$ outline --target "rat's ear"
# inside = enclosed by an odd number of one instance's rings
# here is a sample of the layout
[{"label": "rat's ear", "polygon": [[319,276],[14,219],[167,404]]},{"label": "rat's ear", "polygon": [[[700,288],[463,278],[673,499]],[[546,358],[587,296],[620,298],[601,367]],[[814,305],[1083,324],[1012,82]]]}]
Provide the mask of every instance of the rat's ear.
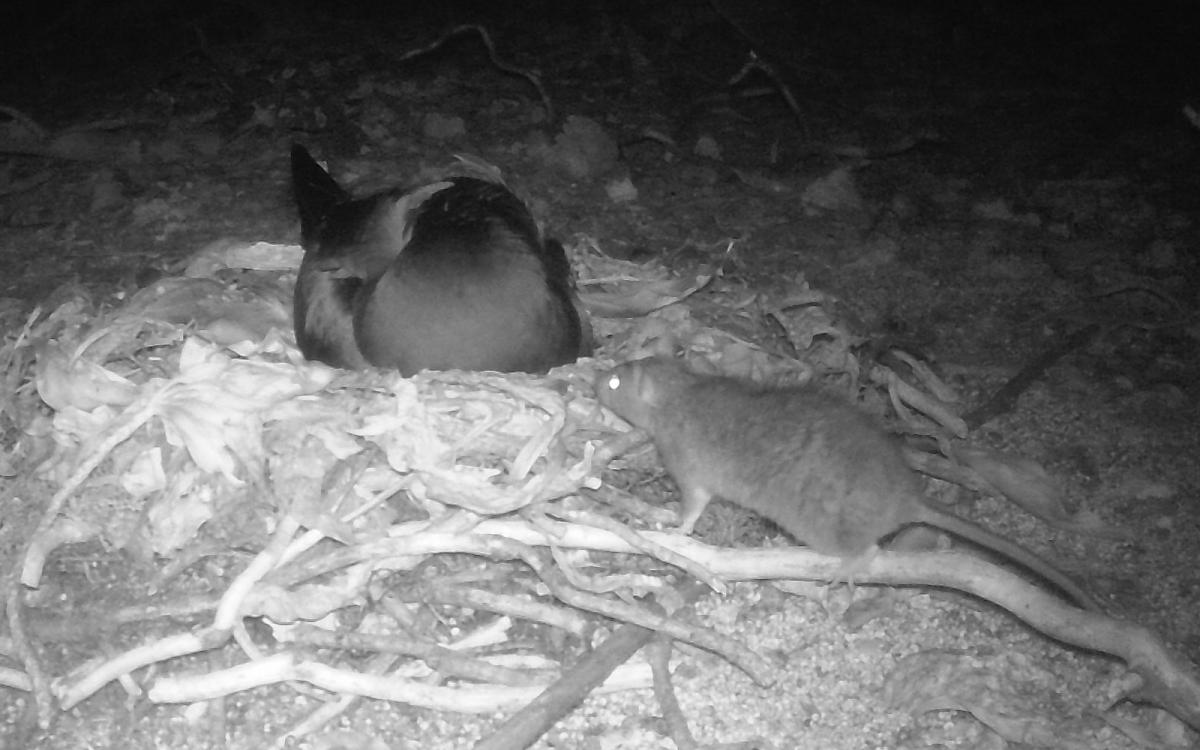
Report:
[{"label": "rat's ear", "polygon": [[647,360],[631,363],[626,376],[629,382],[622,384],[626,387],[632,389],[640,403],[650,405],[658,405],[661,395],[660,378],[656,377],[650,371],[657,363],[653,357]]}]

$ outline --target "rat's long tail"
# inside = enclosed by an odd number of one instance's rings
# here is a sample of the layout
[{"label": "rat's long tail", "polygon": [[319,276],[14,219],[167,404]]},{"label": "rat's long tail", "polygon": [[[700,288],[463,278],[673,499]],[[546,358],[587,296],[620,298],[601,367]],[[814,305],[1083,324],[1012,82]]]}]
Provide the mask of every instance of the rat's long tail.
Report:
[{"label": "rat's long tail", "polygon": [[1032,571],[1071,597],[1078,605],[1087,610],[1099,612],[1103,611],[1099,603],[1078,584],[1054,565],[1034,552],[991,531],[971,521],[933,507],[923,505],[920,522],[946,531],[1006,557]]}]

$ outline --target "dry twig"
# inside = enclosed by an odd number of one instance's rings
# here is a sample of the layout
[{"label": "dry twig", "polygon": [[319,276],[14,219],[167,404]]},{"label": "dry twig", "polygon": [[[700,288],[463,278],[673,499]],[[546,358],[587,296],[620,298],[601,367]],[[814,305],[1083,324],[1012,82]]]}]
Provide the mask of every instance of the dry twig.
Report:
[{"label": "dry twig", "polygon": [[676,697],[669,665],[669,659],[672,649],[672,640],[659,635],[647,647],[647,654],[654,676],[654,692],[669,735],[679,750],[697,750],[698,746]]},{"label": "dry twig", "polygon": [[[573,667],[564,677],[511,717],[491,736],[476,745],[474,750],[520,750],[527,747],[586,698],[617,666],[625,662],[654,636],[654,631],[632,624],[627,624],[617,629],[612,636]],[[679,605],[691,605],[705,590],[704,585],[692,581],[684,590]],[[679,610],[673,611],[667,610],[669,615],[681,614]]]},{"label": "dry twig", "polygon": [[500,59],[497,54],[490,36],[484,27],[474,24],[455,26],[433,42],[420,48],[409,51],[400,56],[399,60],[404,61],[427,54],[439,48],[453,37],[472,32],[478,35],[485,47],[492,63],[503,72],[523,78],[536,88],[546,110],[547,120],[551,122],[555,121],[555,110],[539,76],[535,73],[512,65]]},{"label": "dry twig", "polygon": [[1087,344],[1100,328],[1093,324],[1076,331],[1060,343],[1049,349],[1024,366],[1020,372],[1001,387],[986,403],[969,413],[964,419],[969,430],[975,430],[998,416],[1012,410],[1021,394],[1065,355]]}]

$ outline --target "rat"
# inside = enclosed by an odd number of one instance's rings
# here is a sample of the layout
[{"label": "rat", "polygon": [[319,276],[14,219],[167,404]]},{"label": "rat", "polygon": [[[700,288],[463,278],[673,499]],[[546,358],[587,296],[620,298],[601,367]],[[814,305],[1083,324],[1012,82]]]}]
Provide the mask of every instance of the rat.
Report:
[{"label": "rat", "polygon": [[496,177],[452,176],[407,190],[397,188],[358,198],[352,197],[298,144],[291,149],[293,191],[299,213],[304,254],[293,295],[296,341],[304,357],[341,368],[362,369],[371,366],[396,369],[406,376],[427,368],[541,372],[592,353],[591,327],[576,290],[563,245],[544,235],[525,203]]},{"label": "rat", "polygon": [[874,553],[879,542],[907,525],[922,524],[943,530],[1007,557],[1054,584],[1086,609],[1099,610],[1099,605],[1080,586],[1035,553],[968,520],[929,504],[918,476],[909,468],[896,444],[870,416],[837,395],[814,386],[770,387],[734,378],[695,374],[677,360],[656,357],[625,363],[597,377],[598,401],[652,437],[665,467],[679,487],[682,497],[679,530],[688,535],[712,498],[720,498],[760,514],[815,551],[842,558],[848,567]]}]

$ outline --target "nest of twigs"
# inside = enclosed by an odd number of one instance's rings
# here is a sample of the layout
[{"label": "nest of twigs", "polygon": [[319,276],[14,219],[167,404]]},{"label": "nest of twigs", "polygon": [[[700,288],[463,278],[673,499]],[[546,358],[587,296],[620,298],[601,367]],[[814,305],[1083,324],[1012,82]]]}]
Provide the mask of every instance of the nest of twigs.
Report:
[{"label": "nest of twigs", "polygon": [[[250,560],[191,613],[196,623],[64,676],[45,675],[21,626],[19,586],[8,590],[9,622],[25,673],[5,673],[8,684],[34,690],[40,708],[76,706],[108,683],[149,665],[162,664],[145,693],[154,702],[191,702],[271,683],[302,681],[333,691],[459,712],[491,712],[523,706],[563,673],[556,653],[470,655],[470,648],[510,641],[515,621],[590,647],[596,631],[620,620],[718,651],[765,685],[773,670],[757,653],[632,600],[653,593],[668,612],[678,606],[681,572],[722,591],[724,578],[808,577],[827,580],[839,562],[794,549],[792,556],[722,551],[672,534],[634,530],[597,503],[618,503],[621,517],[661,516],[616,491],[596,492],[603,466],[638,440],[594,399],[595,360],[584,361],[540,375],[427,371],[409,379],[390,372],[349,373],[302,360],[291,337],[289,303],[298,247],[219,244],[199,253],[181,273],[142,289],[118,307],[101,309],[82,291],[67,289],[5,341],[0,364],[11,389],[0,414],[19,439],[6,448],[3,462],[56,488],[9,582],[38,587],[46,559],[63,544],[94,539],[162,570],[146,597],[163,613],[183,570],[223,550],[251,550]],[[770,356],[754,345],[697,323],[677,300],[706,283],[709,273],[678,280],[661,269],[607,259],[585,240],[571,250],[592,312],[638,314],[637,322],[595,321],[600,341],[610,341],[603,365],[674,342],[727,371],[784,381],[833,374],[855,389],[872,382],[877,402],[950,436],[964,429],[952,409],[911,382],[853,357],[857,339],[839,323],[829,298],[807,287],[770,311],[806,356],[806,364]],[[169,660],[223,646],[233,640],[247,653],[243,664],[202,675],[176,673]],[[416,605],[449,605],[494,613],[448,635],[443,623],[414,615]],[[313,660],[298,645],[379,651],[364,665]],[[629,662],[604,683],[604,690],[648,685],[649,668]],[[244,629],[245,618],[260,618],[275,630],[276,643],[267,654]],[[859,580],[904,583],[884,554]],[[460,683],[433,687],[426,678],[432,670]],[[968,590],[1007,601],[986,582]],[[367,617],[336,617],[370,602]]]}]

